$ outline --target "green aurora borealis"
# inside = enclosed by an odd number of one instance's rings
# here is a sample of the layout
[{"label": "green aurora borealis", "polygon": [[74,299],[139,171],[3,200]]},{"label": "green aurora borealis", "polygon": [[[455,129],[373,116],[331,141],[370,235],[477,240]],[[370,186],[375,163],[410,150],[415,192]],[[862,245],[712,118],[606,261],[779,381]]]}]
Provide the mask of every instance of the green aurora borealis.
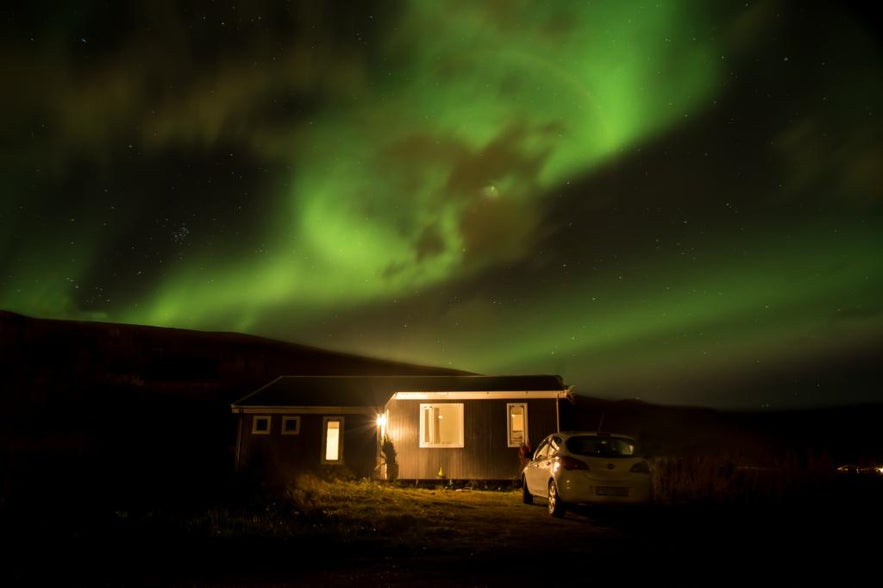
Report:
[{"label": "green aurora borealis", "polygon": [[4,95],[3,210],[0,216],[0,308],[38,317],[95,320],[256,334],[331,349],[486,373],[558,373],[583,394],[729,407],[807,405],[876,399],[883,344],[883,150],[882,146],[883,58],[879,37],[860,10],[847,4],[812,2],[380,2],[352,3],[311,1],[218,7],[201,3],[84,3],[59,9],[40,5],[6,10],[2,48],[9,92]]}]

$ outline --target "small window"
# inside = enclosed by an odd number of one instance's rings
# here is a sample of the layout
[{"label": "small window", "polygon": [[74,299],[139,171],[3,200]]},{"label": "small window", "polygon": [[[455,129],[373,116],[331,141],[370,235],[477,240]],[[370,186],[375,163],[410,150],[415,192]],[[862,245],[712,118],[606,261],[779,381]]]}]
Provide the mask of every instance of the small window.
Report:
[{"label": "small window", "polygon": [[342,464],[343,438],[343,417],[323,417],[322,464]]},{"label": "small window", "polygon": [[300,416],[284,416],[282,419],[282,435],[298,435],[300,431]]},{"label": "small window", "polygon": [[271,416],[254,416],[253,421],[252,434],[261,435],[261,434],[265,435],[270,433]]},{"label": "small window", "polygon": [[462,403],[444,403],[440,404],[420,404],[420,437],[419,448],[453,448],[464,447],[464,412]]},{"label": "small window", "polygon": [[507,403],[507,417],[508,447],[520,447],[527,443],[528,436],[527,433],[527,403]]}]

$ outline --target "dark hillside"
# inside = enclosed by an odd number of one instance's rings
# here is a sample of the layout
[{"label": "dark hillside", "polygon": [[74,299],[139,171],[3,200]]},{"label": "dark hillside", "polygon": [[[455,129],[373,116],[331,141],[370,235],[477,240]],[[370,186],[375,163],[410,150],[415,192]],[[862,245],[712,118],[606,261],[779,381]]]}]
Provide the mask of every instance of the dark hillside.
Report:
[{"label": "dark hillside", "polygon": [[883,437],[879,433],[879,423],[883,415],[883,403],[772,411],[727,411],[700,407],[655,405],[635,400],[607,400],[576,395],[574,407],[567,415],[566,424],[573,428],[599,429],[628,433],[640,439],[646,451],[653,456],[699,456],[735,458],[741,462],[763,465],[784,460],[824,460],[834,463],[883,463]]},{"label": "dark hillside", "polygon": [[461,374],[465,371],[395,362],[229,332],[209,332],[109,323],[37,319],[0,311],[0,349],[4,351],[2,379],[26,395],[25,404],[32,403],[34,390],[81,388],[99,384],[161,392],[174,392],[176,398],[186,395],[230,403],[244,393],[282,374],[320,375],[328,374]]}]

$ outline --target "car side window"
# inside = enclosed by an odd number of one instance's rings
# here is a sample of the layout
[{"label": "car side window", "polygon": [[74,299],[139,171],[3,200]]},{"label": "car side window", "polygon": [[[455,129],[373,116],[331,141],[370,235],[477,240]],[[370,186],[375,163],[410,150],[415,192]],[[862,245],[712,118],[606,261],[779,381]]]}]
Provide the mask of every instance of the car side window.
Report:
[{"label": "car side window", "polygon": [[548,455],[550,447],[548,442],[543,442],[538,448],[534,454],[533,460],[538,460],[546,458]]},{"label": "car side window", "polygon": [[552,437],[549,442],[549,455],[553,455],[557,454],[562,444],[562,440],[558,437]]}]

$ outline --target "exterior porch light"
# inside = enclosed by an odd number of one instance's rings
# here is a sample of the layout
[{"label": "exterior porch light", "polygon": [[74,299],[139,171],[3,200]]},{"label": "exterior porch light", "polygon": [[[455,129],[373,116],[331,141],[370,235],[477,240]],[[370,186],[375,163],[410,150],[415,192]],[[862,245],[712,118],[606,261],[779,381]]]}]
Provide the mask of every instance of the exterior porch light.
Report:
[{"label": "exterior porch light", "polygon": [[376,418],[377,427],[380,428],[384,428],[387,423],[387,419],[385,414],[378,414]]}]

